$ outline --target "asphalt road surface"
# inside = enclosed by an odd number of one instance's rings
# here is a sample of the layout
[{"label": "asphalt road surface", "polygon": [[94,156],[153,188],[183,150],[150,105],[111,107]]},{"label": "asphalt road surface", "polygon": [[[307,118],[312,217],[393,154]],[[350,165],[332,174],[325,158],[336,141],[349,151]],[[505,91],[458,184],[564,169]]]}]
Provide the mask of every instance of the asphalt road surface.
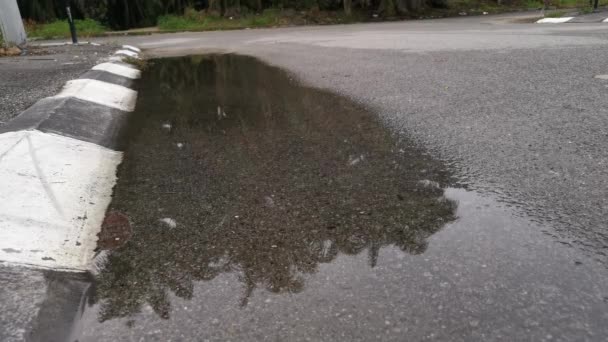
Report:
[{"label": "asphalt road surface", "polygon": [[70,45],[35,47],[30,49],[27,56],[11,57],[0,58],[0,125],[16,116],[42,98],[55,95],[64,85],[67,81],[76,78],[95,65],[99,59],[109,56],[115,49],[111,44],[102,46],[84,44],[77,46]]},{"label": "asphalt road surface", "polygon": [[[608,25],[595,23],[550,25],[516,24],[525,20],[515,15],[376,24],[160,35],[124,38],[124,42],[143,47],[148,56],[159,57],[210,54],[214,56],[157,60],[143,77],[134,126],[112,209],[131,217],[134,235],[130,241],[111,252],[105,265],[90,288],[80,279],[59,282],[37,301],[43,309],[64,303],[79,315],[55,315],[75,323],[70,338],[85,341],[287,340],[291,341],[420,340],[459,341],[605,341],[608,337],[608,170],[608,82],[594,76],[608,74]],[[85,305],[77,306],[59,290],[72,285]],[[35,277],[31,290],[39,294],[45,279],[58,277],[46,274]],[[40,313],[36,327],[51,326]],[[44,336],[45,328],[38,328],[30,336]],[[256,57],[221,56],[217,53],[230,53]]]}]

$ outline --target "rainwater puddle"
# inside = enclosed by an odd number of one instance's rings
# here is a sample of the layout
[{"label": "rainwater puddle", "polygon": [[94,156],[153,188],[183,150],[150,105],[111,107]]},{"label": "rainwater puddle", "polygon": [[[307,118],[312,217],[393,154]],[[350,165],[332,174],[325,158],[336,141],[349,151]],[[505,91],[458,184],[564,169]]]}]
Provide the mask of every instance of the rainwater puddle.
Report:
[{"label": "rainwater puddle", "polygon": [[78,336],[84,340],[110,340],[146,337],[161,340],[179,336],[183,340],[371,340],[438,339],[463,340],[478,337],[544,338],[552,334],[573,337],[606,334],[605,277],[588,263],[579,264],[577,252],[555,243],[529,222],[507,211],[490,198],[451,187],[454,182],[445,166],[402,138],[397,141],[370,112],[347,99],[322,91],[300,86],[285,73],[247,56],[214,55],[155,60],[143,78],[129,146],[111,207],[113,215],[126,215],[130,221],[130,238],[111,252],[98,278],[92,306],[84,314]]}]

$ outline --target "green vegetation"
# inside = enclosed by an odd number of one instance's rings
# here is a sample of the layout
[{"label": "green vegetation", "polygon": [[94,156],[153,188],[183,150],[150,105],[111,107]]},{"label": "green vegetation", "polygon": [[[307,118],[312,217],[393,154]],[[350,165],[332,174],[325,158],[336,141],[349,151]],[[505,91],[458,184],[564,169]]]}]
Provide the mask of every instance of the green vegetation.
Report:
[{"label": "green vegetation", "polygon": [[545,14],[545,17],[550,18],[559,18],[565,15],[567,13],[564,11],[555,11],[553,12],[549,12]]},{"label": "green vegetation", "polygon": [[[63,38],[70,37],[70,32],[68,23],[64,20],[57,20],[50,23],[44,24],[37,24],[30,21],[25,22],[26,30],[29,38],[34,38],[50,39],[57,38]],[[79,37],[87,37],[103,35],[108,29],[97,21],[90,19],[86,19],[82,20],[74,20]]]},{"label": "green vegetation", "polygon": [[[203,11],[212,18],[217,17],[244,20],[238,23],[222,23],[223,27],[229,28],[245,26],[252,26],[256,27],[272,25],[273,16],[265,13],[268,9],[282,12],[291,11],[298,13],[306,12],[305,16],[320,13],[331,13],[327,18],[335,19],[341,16],[348,17],[362,13],[364,18],[385,18],[414,17],[430,8],[447,8],[447,0],[69,0],[74,17],[80,19],[89,18],[97,21],[113,29],[125,30],[133,28],[154,26],[158,24],[158,19],[162,18],[166,27],[176,27],[180,26],[200,28],[202,21],[189,18],[179,20],[166,16],[186,16],[188,9]],[[46,23],[65,18],[64,0],[18,0],[23,19]],[[205,24],[203,29],[207,29],[209,24]],[[496,0],[483,0],[489,2]]]},{"label": "green vegetation", "polygon": [[[577,8],[581,9],[581,12],[586,13],[591,12],[593,9],[590,4],[589,0],[549,0],[549,8],[566,9],[572,9]],[[541,8],[543,5],[543,1],[526,0],[527,7],[531,9]],[[608,0],[599,0],[599,6],[604,6],[608,5]]]},{"label": "green vegetation", "polygon": [[139,69],[139,70],[144,71],[149,68],[152,64],[152,62],[148,60],[130,57],[124,57],[123,62],[133,65]]},{"label": "green vegetation", "polygon": [[582,8],[578,11],[582,14],[587,14],[592,13],[594,9],[593,8],[592,6],[588,6],[583,8]]},{"label": "green vegetation", "polygon": [[553,0],[551,1],[550,2],[550,7],[565,8],[573,8],[580,7],[589,6],[589,1],[587,0]]},{"label": "green vegetation", "polygon": [[163,16],[158,19],[158,26],[161,31],[193,31],[218,30],[248,28],[263,27],[278,26],[280,17],[273,11],[269,13],[257,14],[251,14],[237,18],[225,18],[215,15],[201,15],[195,16],[187,15],[181,16],[171,15]]},{"label": "green vegetation", "polygon": [[271,27],[294,25],[317,24],[346,23],[354,21],[361,21],[364,19],[355,12],[349,17],[345,16],[343,12],[306,12],[284,11],[269,9],[259,14],[251,13],[240,16],[222,17],[216,14],[207,14],[188,9],[183,16],[169,15],[163,16],[158,19],[158,26],[160,30],[165,32],[184,31],[200,31]]}]

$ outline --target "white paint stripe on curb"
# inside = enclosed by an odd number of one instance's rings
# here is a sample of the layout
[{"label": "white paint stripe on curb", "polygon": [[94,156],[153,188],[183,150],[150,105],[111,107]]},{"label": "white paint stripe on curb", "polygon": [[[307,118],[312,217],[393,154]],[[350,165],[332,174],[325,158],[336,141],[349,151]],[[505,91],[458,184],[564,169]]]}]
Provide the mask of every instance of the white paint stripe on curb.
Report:
[{"label": "white paint stripe on curb", "polygon": [[138,48],[134,46],[130,45],[123,45],[122,48],[123,49],[131,50],[137,53],[141,53],[141,50]]},{"label": "white paint stripe on curb", "polygon": [[98,231],[101,226],[107,207],[111,201],[112,189],[116,182],[116,170],[122,159],[122,154],[91,143],[37,131],[21,131],[0,134],[0,213],[0,261],[58,269],[77,270],[86,270],[90,268],[96,245]]},{"label": "white paint stripe on curb", "polygon": [[95,80],[85,79],[78,79],[76,80],[68,81],[61,92],[54,97],[73,97],[125,111],[130,112],[134,111],[137,95],[137,91],[118,85]]},{"label": "white paint stripe on curb", "polygon": [[608,18],[607,18],[603,20],[602,19],[602,23],[608,23]]},{"label": "white paint stripe on curb", "polygon": [[107,57],[108,62],[124,62],[124,58],[125,60],[126,56],[112,56],[108,58]]},{"label": "white paint stripe on curb", "polygon": [[108,72],[117,75],[132,79],[139,79],[141,76],[141,71],[136,69],[125,66],[112,63],[103,63],[97,65],[92,68],[92,70],[98,70]]},{"label": "white paint stripe on curb", "polygon": [[569,21],[573,19],[575,17],[561,17],[559,18],[544,18],[537,21],[536,23],[542,23],[540,24],[547,23],[564,23]]},{"label": "white paint stripe on curb", "polygon": [[135,52],[128,50],[119,50],[114,54],[117,55],[123,55],[134,58],[139,58],[139,54]]}]

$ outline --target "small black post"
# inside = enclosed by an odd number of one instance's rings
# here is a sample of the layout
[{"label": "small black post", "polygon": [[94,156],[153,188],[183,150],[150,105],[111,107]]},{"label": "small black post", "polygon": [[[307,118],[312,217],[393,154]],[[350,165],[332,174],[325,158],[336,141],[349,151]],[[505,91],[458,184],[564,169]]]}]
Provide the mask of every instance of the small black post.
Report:
[{"label": "small black post", "polygon": [[599,1],[600,0],[595,0],[594,3],[594,10],[597,10],[598,9]]},{"label": "small black post", "polygon": [[78,40],[77,36],[76,29],[69,4],[67,4],[66,7],[69,25],[72,39],[73,44],[78,44]]}]

